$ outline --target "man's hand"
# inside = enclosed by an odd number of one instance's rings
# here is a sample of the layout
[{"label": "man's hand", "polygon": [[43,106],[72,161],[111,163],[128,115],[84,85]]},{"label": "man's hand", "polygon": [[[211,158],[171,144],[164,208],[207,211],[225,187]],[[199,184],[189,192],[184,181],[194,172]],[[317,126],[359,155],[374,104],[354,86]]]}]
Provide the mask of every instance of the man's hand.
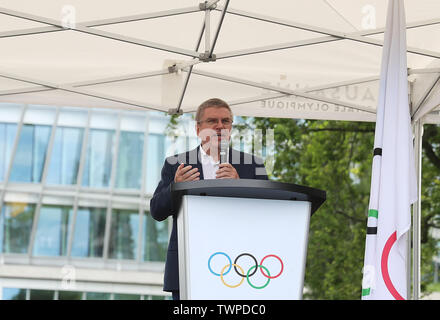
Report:
[{"label": "man's hand", "polygon": [[216,179],[239,179],[239,176],[235,168],[229,163],[221,163],[220,165],[219,163],[219,168],[216,173]]},{"label": "man's hand", "polygon": [[181,163],[178,168],[175,175],[174,182],[178,182],[195,181],[200,179],[199,177],[200,173],[198,172],[198,168],[191,168],[193,167],[189,165],[185,167],[184,168],[184,163]]}]

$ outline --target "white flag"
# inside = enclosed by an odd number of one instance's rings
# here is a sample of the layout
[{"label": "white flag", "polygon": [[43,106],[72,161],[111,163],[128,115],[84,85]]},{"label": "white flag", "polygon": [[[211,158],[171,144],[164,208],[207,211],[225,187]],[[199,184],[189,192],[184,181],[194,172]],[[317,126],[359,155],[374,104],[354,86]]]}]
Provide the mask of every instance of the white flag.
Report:
[{"label": "white flag", "polygon": [[410,205],[417,200],[415,165],[408,95],[406,48],[406,32],[404,6],[403,0],[389,0],[381,69],[379,101],[378,100],[370,197],[362,287],[362,299],[407,299],[407,236],[411,223]]}]

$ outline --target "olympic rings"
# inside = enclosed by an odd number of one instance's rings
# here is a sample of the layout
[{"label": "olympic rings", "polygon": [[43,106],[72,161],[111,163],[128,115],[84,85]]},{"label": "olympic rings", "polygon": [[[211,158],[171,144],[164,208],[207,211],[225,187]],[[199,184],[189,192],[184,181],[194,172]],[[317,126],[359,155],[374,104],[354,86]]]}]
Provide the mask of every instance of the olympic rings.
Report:
[{"label": "olympic rings", "polygon": [[[279,278],[284,270],[284,264],[281,258],[275,254],[271,254],[267,255],[261,260],[259,264],[256,258],[252,254],[248,253],[242,253],[236,257],[233,263],[230,257],[224,252],[214,252],[209,258],[208,261],[208,268],[211,273],[216,276],[220,277],[222,283],[226,286],[230,288],[235,288],[239,287],[243,283],[245,278],[250,286],[255,289],[263,289],[269,285],[271,279]],[[267,267],[266,268],[263,264],[266,259],[271,257],[277,259],[281,265],[280,270],[277,275],[272,276]],[[222,255],[226,257],[228,261],[221,270],[220,273],[213,271],[211,264],[213,258],[218,255]],[[226,283],[224,276],[228,274],[231,270],[233,266],[236,274],[242,278],[238,283],[233,285]],[[263,285],[259,286],[256,285],[251,282],[250,279],[257,271],[257,269],[260,269],[262,275],[268,279]],[[254,261],[254,265],[249,268],[246,273],[241,266],[237,263],[239,259],[244,256],[248,256]]]},{"label": "olympic rings", "polygon": [[[284,265],[281,259],[277,256],[272,254],[273,255],[268,255],[263,258],[260,263],[261,267],[262,266],[265,259],[269,257],[273,257],[279,260],[279,261],[281,265],[281,269],[279,273],[275,276],[271,277],[269,273],[269,275],[267,275],[263,272],[263,268],[260,268],[261,271],[264,276],[270,279],[274,279],[278,277],[282,274],[284,267]],[[264,269],[268,270],[265,268],[264,268]]]},{"label": "olympic rings", "polygon": [[[234,264],[236,264],[238,259],[243,256],[249,256],[254,260],[255,264],[255,269],[253,273],[249,275],[250,276],[254,275],[256,273],[258,265],[258,263],[255,257],[252,255],[248,253],[243,253],[236,257],[235,261],[234,259]],[[234,267],[234,268],[237,274],[242,277],[245,278],[248,276],[245,274],[242,274],[238,272],[235,266]],[[243,270],[242,271],[243,273]]]},{"label": "olympic rings", "polygon": [[232,262],[230,258],[226,253],[222,252],[217,252],[213,254],[212,254],[209,259],[208,262],[208,267],[211,273],[212,273],[217,276],[221,276],[221,274],[216,273],[212,270],[210,265],[211,263],[212,258],[217,255],[222,255],[226,256],[229,262],[229,267],[228,271],[223,274],[226,275],[231,270],[232,266]]},{"label": "olympic rings", "polygon": [[[269,277],[267,276],[262,272],[264,276],[265,275],[268,278],[266,283],[262,286],[259,287],[252,284],[249,279],[249,275],[247,278],[247,281],[249,285],[255,289],[262,289],[266,287],[269,283],[271,279],[269,270],[265,267],[261,265],[258,265],[259,268],[260,266],[260,270],[265,269],[269,275]],[[255,269],[257,268],[256,266],[252,266],[248,271],[248,276],[249,274],[249,273],[254,267]]]},{"label": "olympic rings", "polygon": [[[230,285],[225,282],[223,278],[224,273],[223,273],[225,269],[229,266],[230,268],[230,265],[225,265],[227,266],[224,266],[220,274],[221,280],[224,285],[230,288],[235,288],[239,286],[243,283],[244,279],[243,277],[240,282],[236,285]],[[241,271],[242,272],[244,272],[242,268],[238,265],[237,264],[233,264],[234,268],[238,267]]]}]

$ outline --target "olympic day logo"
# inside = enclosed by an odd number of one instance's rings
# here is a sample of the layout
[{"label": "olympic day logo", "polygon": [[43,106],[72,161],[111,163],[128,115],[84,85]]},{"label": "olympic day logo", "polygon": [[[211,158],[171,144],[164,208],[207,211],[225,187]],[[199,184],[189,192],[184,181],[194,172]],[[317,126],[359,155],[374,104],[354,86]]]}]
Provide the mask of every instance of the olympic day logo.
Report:
[{"label": "olympic day logo", "polygon": [[[220,278],[221,282],[227,287],[232,288],[236,288],[242,285],[245,279],[250,286],[255,289],[263,289],[269,285],[270,280],[278,278],[283,272],[284,264],[281,258],[274,254],[270,254],[263,257],[259,263],[253,255],[249,253],[240,253],[235,259],[233,263],[229,255],[223,252],[215,252],[208,258],[208,268],[211,274]],[[268,259],[277,259],[280,266],[272,275],[267,267],[262,264]],[[236,274],[242,279],[236,284],[230,284],[226,282],[225,277],[232,271],[232,267]],[[246,272],[243,269],[238,263],[239,260],[246,256],[252,259],[254,264],[250,266]],[[251,282],[251,279],[257,272],[259,268],[262,275],[267,279],[264,284],[260,285]],[[224,259],[225,257],[227,261],[224,266],[216,269],[214,266],[219,264],[219,259]],[[213,263],[214,259],[217,263]],[[213,271],[213,264],[215,270]]]}]

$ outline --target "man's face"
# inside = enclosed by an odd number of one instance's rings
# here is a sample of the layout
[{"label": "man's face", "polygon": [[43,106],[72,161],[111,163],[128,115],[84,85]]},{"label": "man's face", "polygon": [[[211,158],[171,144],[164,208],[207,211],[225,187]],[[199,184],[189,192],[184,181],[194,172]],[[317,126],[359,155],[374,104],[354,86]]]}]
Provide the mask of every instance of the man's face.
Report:
[{"label": "man's face", "polygon": [[203,144],[208,143],[212,146],[219,146],[222,139],[229,140],[232,126],[232,116],[227,108],[208,107],[203,112],[201,121],[196,125],[197,136],[201,138]]}]

